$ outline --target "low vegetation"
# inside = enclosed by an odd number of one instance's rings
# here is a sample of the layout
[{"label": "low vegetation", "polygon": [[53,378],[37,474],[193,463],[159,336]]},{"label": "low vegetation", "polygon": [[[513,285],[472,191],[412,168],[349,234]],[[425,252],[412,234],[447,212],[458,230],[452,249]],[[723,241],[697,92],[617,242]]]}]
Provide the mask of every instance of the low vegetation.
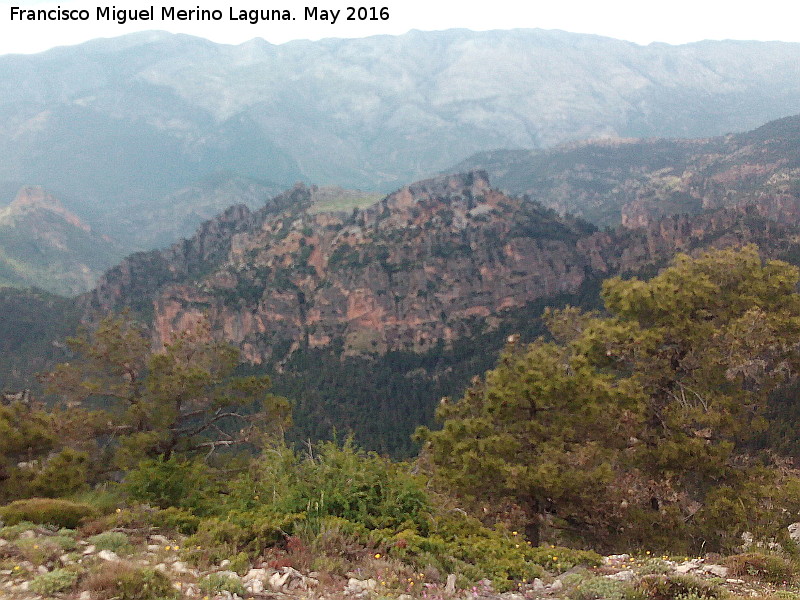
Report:
[{"label": "low vegetation", "polygon": [[[796,547],[786,527],[800,518],[800,483],[787,459],[755,439],[769,424],[769,399],[793,382],[800,360],[800,300],[797,269],[776,261],[763,263],[754,247],[682,258],[650,281],[612,279],[604,285],[605,313],[560,310],[547,315],[552,338],[524,345],[513,338],[496,368],[474,382],[462,399],[442,401],[442,430],[418,432],[424,450],[414,462],[396,462],[356,447],[350,439],[289,447],[282,437],[288,403],[269,394],[267,379],[236,376],[237,351],[210,339],[202,325],[154,354],[129,316],[109,319],[71,344],[80,357],[49,376],[51,390],[72,401],[69,408],[14,404],[0,413],[0,426],[15,433],[0,440],[0,494],[12,500],[33,488],[13,485],[58,472],[60,481],[40,497],[20,497],[0,508],[0,569],[11,589],[66,597],[84,592],[97,599],[152,600],[196,594],[258,595],[267,587],[288,592],[328,586],[361,598],[409,595],[425,599],[467,593],[542,592],[575,600],[716,600],[756,584],[755,593],[794,595]],[[596,552],[637,551],[640,557],[603,557]],[[687,553],[720,555],[689,561]]]}]

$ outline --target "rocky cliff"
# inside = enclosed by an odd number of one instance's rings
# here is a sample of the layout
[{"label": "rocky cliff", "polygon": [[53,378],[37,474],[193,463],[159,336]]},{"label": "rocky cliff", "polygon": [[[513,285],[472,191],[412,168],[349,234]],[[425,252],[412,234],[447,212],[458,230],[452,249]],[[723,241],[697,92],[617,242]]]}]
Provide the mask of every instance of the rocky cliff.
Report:
[{"label": "rocky cliff", "polygon": [[421,351],[497,326],[505,311],[519,309],[536,300],[577,291],[590,278],[600,278],[663,263],[677,251],[688,251],[710,244],[738,244],[754,241],[771,248],[790,243],[793,231],[751,210],[724,209],[697,217],[670,216],[641,228],[600,231],[584,221],[564,217],[529,200],[507,196],[491,188],[485,171],[445,176],[409,185],[368,207],[348,213],[310,211],[317,189],[297,186],[255,213],[236,205],[202,226],[195,236],[166,250],[134,255],[106,274],[84,303],[95,312],[131,305],[152,320],[156,345],[200,319],[209,318],[215,334],[240,346],[249,362],[260,364],[302,348],[332,348],[351,354],[384,353],[391,350]]}]

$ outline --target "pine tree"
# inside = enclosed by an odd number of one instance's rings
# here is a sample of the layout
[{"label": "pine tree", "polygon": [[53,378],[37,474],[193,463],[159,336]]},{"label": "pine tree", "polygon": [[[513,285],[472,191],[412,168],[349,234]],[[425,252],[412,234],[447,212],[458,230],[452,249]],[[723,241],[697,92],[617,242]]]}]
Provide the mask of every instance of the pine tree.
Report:
[{"label": "pine tree", "polygon": [[94,331],[84,331],[68,341],[79,360],[61,364],[45,377],[49,392],[58,395],[71,405],[98,406],[107,414],[108,422],[105,443],[114,455],[114,465],[119,468],[129,468],[146,458],[170,459],[175,453],[210,455],[219,448],[258,443],[265,433],[281,433],[289,422],[289,404],[285,399],[269,394],[270,381],[268,377],[235,377],[234,372],[240,360],[239,350],[230,344],[214,340],[206,322],[176,335],[161,351],[153,352],[147,332],[127,315],[104,318]]},{"label": "pine tree", "polygon": [[423,431],[438,477],[469,499],[486,501],[510,499],[528,513],[528,539],[537,543],[544,520],[591,543],[638,543],[715,548],[733,545],[744,527],[755,527],[755,513],[764,515],[765,527],[777,525],[785,516],[775,499],[780,496],[778,471],[763,468],[748,451],[747,439],[767,426],[765,412],[770,394],[795,377],[800,367],[800,296],[796,292],[798,269],[780,261],[762,261],[755,247],[710,251],[698,257],[678,256],[673,265],[649,281],[615,278],[605,282],[602,294],[606,313],[585,313],[573,308],[547,312],[545,318],[556,342],[537,341],[523,348],[509,346],[496,368],[474,383],[459,402],[443,404],[436,415],[445,422],[442,431]]}]

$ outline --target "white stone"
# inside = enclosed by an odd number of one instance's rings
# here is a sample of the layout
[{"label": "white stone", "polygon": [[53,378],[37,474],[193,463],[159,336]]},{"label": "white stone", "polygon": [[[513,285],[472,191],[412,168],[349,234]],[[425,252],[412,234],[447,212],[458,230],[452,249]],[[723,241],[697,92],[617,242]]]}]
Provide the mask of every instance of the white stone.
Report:
[{"label": "white stone", "polygon": [[93,545],[89,545],[84,549],[83,554],[84,555],[92,554],[96,551],[96,547]]},{"label": "white stone", "polygon": [[90,591],[85,591],[80,594],[79,599],[80,600],[92,600],[92,596]]},{"label": "white stone", "polygon": [[47,568],[45,566],[41,565],[37,567],[37,572],[42,575],[45,574],[49,572]]},{"label": "white stone", "polygon": [[120,560],[119,556],[115,552],[108,550],[101,550],[97,555],[100,559],[111,562],[118,561]]},{"label": "white stone", "polygon": [[456,578],[456,574],[449,574],[446,581],[445,592],[447,594],[454,594],[455,592]]},{"label": "white stone", "polygon": [[27,530],[23,532],[19,535],[20,540],[21,539],[32,539],[36,537],[35,531],[31,530]]},{"label": "white stone", "polygon": [[563,587],[563,582],[560,580],[555,580],[549,587],[551,591],[559,591],[564,588]]},{"label": "white stone", "polygon": [[226,560],[221,561],[220,565],[219,565],[221,569],[226,569],[230,566],[231,562],[229,559],[224,559]]},{"label": "white stone", "polygon": [[218,576],[219,575],[223,577],[230,578],[237,580],[241,580],[237,572],[227,570],[223,570],[218,572]]},{"label": "white stone", "polygon": [[726,582],[730,584],[743,584],[744,582],[744,580],[735,578],[728,578],[730,579],[726,579]]},{"label": "white stone", "polygon": [[787,527],[789,534],[790,538],[796,543],[800,543],[800,522],[796,522],[791,524]]},{"label": "white stone", "polygon": [[611,555],[604,557],[603,562],[606,564],[618,562],[627,562],[630,558],[630,554],[617,554],[615,555]]},{"label": "white stone", "polygon": [[269,585],[274,591],[278,591],[285,585],[287,580],[289,576],[289,573],[281,573],[277,572],[273,573],[269,580]]},{"label": "white stone", "polygon": [[246,589],[251,593],[256,594],[261,594],[264,590],[264,584],[262,580],[258,579],[253,579],[245,584]]},{"label": "white stone", "polygon": [[700,568],[700,564],[694,560],[679,564],[675,568],[676,573],[681,574],[686,574],[691,571],[696,570]]},{"label": "white stone", "polygon": [[629,581],[634,578],[635,574],[633,570],[626,569],[610,575],[607,575],[606,578],[617,581]]},{"label": "white stone", "polygon": [[189,569],[186,563],[179,561],[177,561],[172,564],[171,568],[175,573],[184,574],[189,572]]},{"label": "white stone", "polygon": [[709,573],[715,576],[715,577],[726,578],[728,574],[729,570],[728,568],[720,565],[705,565],[702,569],[704,572]]},{"label": "white stone", "polygon": [[542,591],[545,589],[545,585],[540,578],[535,578],[532,583],[532,587],[533,591]]},{"label": "white stone", "polygon": [[245,575],[242,579],[245,582],[256,580],[260,580],[262,581],[267,579],[267,568],[251,568]]},{"label": "white stone", "polygon": [[156,543],[156,544],[167,545],[171,545],[170,540],[166,537],[162,535],[156,534],[150,536],[150,540]]},{"label": "white stone", "polygon": [[161,546],[157,544],[151,544],[147,545],[147,550],[150,552],[156,552],[160,550]]}]

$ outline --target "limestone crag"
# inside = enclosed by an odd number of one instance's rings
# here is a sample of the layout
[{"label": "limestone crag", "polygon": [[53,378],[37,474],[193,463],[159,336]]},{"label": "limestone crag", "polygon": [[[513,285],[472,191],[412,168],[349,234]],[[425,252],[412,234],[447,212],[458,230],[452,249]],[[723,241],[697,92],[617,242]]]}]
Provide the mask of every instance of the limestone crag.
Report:
[{"label": "limestone crag", "polygon": [[309,211],[316,190],[299,185],[254,213],[239,205],[204,224],[195,236],[163,251],[134,255],[106,274],[97,288],[85,298],[86,309],[105,311],[127,305],[152,318],[154,344],[167,343],[176,332],[208,317],[214,334],[238,345],[248,361],[259,364],[303,347],[332,347],[350,354],[382,353],[391,350],[426,350],[441,342],[449,343],[496,323],[506,309],[518,309],[535,300],[578,290],[590,278],[599,278],[662,263],[678,251],[688,251],[710,244],[739,244],[754,241],[769,247],[773,239],[787,240],[791,231],[751,211],[724,209],[691,218],[685,215],[664,218],[639,229],[624,228],[602,232],[582,220],[561,216],[531,200],[509,197],[491,188],[485,171],[440,177],[407,186],[371,206],[348,213]]}]

